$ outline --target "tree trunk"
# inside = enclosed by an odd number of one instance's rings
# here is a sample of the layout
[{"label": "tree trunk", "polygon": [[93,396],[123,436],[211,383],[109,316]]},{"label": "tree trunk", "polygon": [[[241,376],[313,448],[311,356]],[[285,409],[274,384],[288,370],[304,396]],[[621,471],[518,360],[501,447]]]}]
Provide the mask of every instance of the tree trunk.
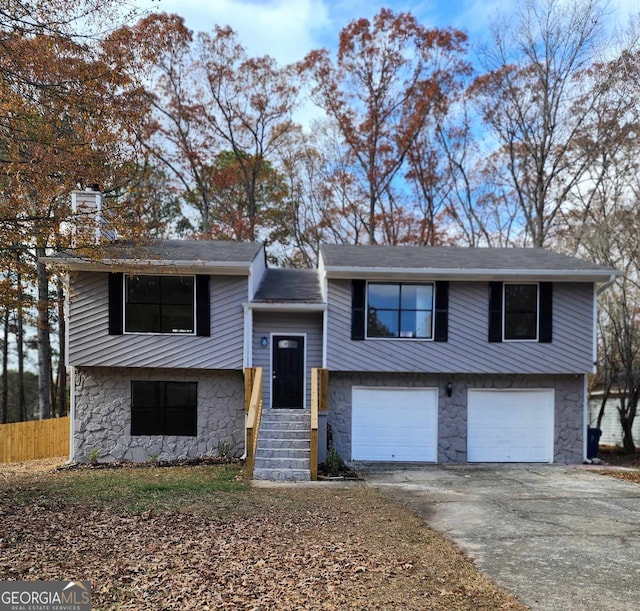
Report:
[{"label": "tree trunk", "polygon": [[603,418],[605,414],[605,409],[607,401],[609,397],[612,386],[612,380],[608,381],[604,390],[602,399],[597,419],[597,423],[596,428],[601,430],[601,426]]},{"label": "tree trunk", "polygon": [[54,374],[53,360],[49,371],[51,372],[50,387],[51,413],[51,417],[55,417],[57,412],[57,379]]},{"label": "tree trunk", "polygon": [[633,438],[633,433],[632,428],[633,424],[633,420],[627,417],[621,416],[620,421],[622,426],[623,434],[623,448],[625,453],[634,454],[636,449]]},{"label": "tree trunk", "polygon": [[373,186],[370,186],[369,191],[369,215],[368,222],[369,220],[368,235],[368,243],[371,245],[376,244],[376,211],[377,199],[373,190]]},{"label": "tree trunk", "polygon": [[5,424],[8,420],[8,350],[9,328],[9,308],[5,307],[3,322],[4,326],[3,331],[2,360],[2,395],[1,399],[2,405],[2,423]]},{"label": "tree trunk", "polygon": [[18,369],[18,408],[19,420],[23,422],[27,420],[26,405],[24,374],[24,326],[23,303],[23,296],[21,274],[17,273],[17,279],[18,301],[16,315],[16,338]]},{"label": "tree trunk", "polygon": [[40,259],[46,255],[46,248],[38,246],[36,250],[38,286],[37,325],[38,353],[38,368],[39,380],[38,384],[39,406],[39,415],[41,419],[51,418],[51,380],[52,374],[51,357],[49,311],[49,287],[47,269]]},{"label": "tree trunk", "polygon": [[66,335],[65,302],[64,286],[62,280],[58,278],[57,286],[58,308],[58,332],[59,354],[57,375],[58,379],[57,386],[57,395],[58,415],[63,418],[67,413],[67,388],[66,363],[66,343],[65,339]]},{"label": "tree trunk", "polygon": [[620,417],[620,421],[623,432],[623,448],[626,453],[635,453],[636,448],[633,437],[633,426],[636,414],[638,399],[638,388],[632,387],[625,390],[625,395],[620,397],[620,404],[618,407]]}]

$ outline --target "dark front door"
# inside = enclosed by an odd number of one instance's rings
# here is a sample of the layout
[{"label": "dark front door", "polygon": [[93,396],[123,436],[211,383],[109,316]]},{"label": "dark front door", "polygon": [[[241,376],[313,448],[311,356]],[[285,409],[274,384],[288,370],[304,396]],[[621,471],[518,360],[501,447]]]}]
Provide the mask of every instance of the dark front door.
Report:
[{"label": "dark front door", "polygon": [[304,393],[304,336],[274,336],[272,344],[273,348],[272,363],[272,408],[302,408]]}]

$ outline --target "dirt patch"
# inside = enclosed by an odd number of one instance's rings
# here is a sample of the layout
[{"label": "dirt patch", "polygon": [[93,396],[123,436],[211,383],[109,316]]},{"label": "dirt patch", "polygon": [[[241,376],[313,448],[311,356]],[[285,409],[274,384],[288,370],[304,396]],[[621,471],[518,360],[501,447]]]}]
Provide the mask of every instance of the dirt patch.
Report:
[{"label": "dirt patch", "polygon": [[69,458],[64,456],[62,457],[50,458],[13,463],[0,463],[0,481],[27,475],[41,474],[51,472],[64,465]]},{"label": "dirt patch", "polygon": [[629,454],[624,452],[619,448],[608,446],[600,446],[598,452],[598,458],[602,460],[605,464],[610,465],[621,466],[631,468],[636,468],[640,469],[640,452],[637,451],[634,453]]},{"label": "dirt patch", "polygon": [[[94,609],[448,609],[525,609],[514,598],[495,587],[456,547],[427,527],[411,513],[372,490],[308,485],[283,488],[244,487],[228,493],[219,489],[200,492],[193,483],[184,499],[171,491],[184,484],[186,470],[140,470],[48,472],[20,477],[0,485],[0,518],[4,527],[0,536],[0,573],[7,579],[88,579],[92,584]],[[95,502],[95,497],[78,495],[88,486],[132,486],[132,477],[139,494],[152,501],[160,492],[173,498],[169,510],[159,504],[144,511],[132,511],[116,503]],[[197,466],[197,481],[215,479],[217,471],[230,467]]]},{"label": "dirt patch", "polygon": [[58,469],[63,470],[71,471],[80,470],[86,470],[135,469],[202,466],[211,465],[240,465],[245,464],[241,459],[220,456],[216,457],[204,457],[193,459],[181,459],[169,461],[154,460],[146,462],[138,463],[126,461],[95,462],[66,464]]},{"label": "dirt patch", "polygon": [[[607,446],[600,446],[598,456],[604,463],[601,473],[605,475],[615,477],[633,483],[640,484],[640,452],[631,453],[625,453],[619,448]],[[615,469],[606,469],[610,466],[615,467]]]}]

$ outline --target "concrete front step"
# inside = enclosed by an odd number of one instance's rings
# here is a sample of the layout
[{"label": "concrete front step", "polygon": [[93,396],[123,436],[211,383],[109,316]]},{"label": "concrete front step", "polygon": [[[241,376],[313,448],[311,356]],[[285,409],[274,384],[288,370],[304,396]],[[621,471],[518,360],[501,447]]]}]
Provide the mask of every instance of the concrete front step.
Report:
[{"label": "concrete front step", "polygon": [[263,409],[261,419],[264,421],[280,420],[291,421],[310,420],[310,410],[292,409]]},{"label": "concrete front step", "polygon": [[258,447],[256,452],[253,479],[282,481],[287,480],[306,481],[310,479],[310,410],[269,409],[263,411],[258,439]]},{"label": "concrete front step", "polygon": [[278,429],[274,430],[261,427],[259,433],[259,438],[264,440],[269,439],[288,440],[310,440],[310,429],[292,429],[286,430]]},{"label": "concrete front step", "polygon": [[264,458],[291,458],[310,459],[310,449],[308,443],[306,448],[296,449],[287,447],[279,448],[265,448],[260,446],[259,443],[256,453],[256,460]]},{"label": "concrete front step", "polygon": [[284,449],[299,450],[309,449],[310,445],[309,434],[304,437],[297,438],[293,437],[288,438],[282,437],[275,438],[269,437],[264,438],[259,436],[258,445],[258,450],[267,449]]},{"label": "concrete front step", "polygon": [[253,478],[257,480],[280,481],[310,481],[310,473],[309,469],[289,469],[267,468],[254,468]]},{"label": "concrete front step", "polygon": [[310,422],[297,422],[269,420],[262,420],[260,430],[284,431],[291,430],[301,430],[310,431]]},{"label": "concrete front step", "polygon": [[309,470],[309,457],[305,458],[288,458],[284,457],[276,458],[260,457],[256,456],[255,460],[254,469],[258,468],[263,469],[304,469]]}]

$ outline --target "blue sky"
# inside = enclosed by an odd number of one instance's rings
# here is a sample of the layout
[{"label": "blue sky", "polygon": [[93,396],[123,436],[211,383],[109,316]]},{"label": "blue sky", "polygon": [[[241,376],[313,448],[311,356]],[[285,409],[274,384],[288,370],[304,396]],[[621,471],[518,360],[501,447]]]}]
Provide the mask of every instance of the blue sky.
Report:
[{"label": "blue sky", "polygon": [[[383,2],[364,0],[137,0],[136,4],[153,10],[180,14],[185,18],[187,26],[194,30],[211,31],[215,24],[231,26],[239,35],[239,39],[252,56],[271,55],[282,65],[302,59],[310,50],[324,47],[331,48],[336,45],[340,30],[352,20],[361,17],[370,18],[384,6],[396,11],[409,11],[424,25],[430,27],[454,26],[468,32],[472,44],[480,43],[489,23],[499,14],[506,15],[514,11],[516,0],[447,0],[415,1],[390,0]],[[612,18],[623,25],[628,21],[630,12],[638,10],[637,0],[609,0]]]}]

